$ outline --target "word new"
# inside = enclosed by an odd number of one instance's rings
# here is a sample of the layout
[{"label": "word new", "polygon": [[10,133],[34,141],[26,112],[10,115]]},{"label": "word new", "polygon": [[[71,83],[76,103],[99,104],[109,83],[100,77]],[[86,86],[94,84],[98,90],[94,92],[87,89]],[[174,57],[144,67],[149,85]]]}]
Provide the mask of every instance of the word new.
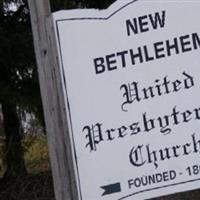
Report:
[{"label": "word new", "polygon": [[162,11],[162,13],[157,12],[153,15],[154,14],[144,15],[137,18],[133,18],[132,20],[126,20],[127,35],[130,36],[132,32],[133,33],[136,34],[146,32],[150,30],[152,28],[154,30],[158,29],[158,27],[163,28],[165,24],[166,12],[167,11]]}]

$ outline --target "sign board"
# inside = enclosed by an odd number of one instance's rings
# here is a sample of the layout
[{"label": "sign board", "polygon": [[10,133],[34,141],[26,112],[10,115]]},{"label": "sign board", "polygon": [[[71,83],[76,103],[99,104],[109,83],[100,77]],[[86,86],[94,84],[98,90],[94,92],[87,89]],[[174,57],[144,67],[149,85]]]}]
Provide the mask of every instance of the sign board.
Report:
[{"label": "sign board", "polygon": [[80,200],[131,200],[146,199],[169,194],[198,188],[200,183],[200,85],[200,2],[195,0],[168,1],[160,0],[153,1],[139,0],[119,0],[105,11],[87,10],[61,11],[53,14],[62,77],[63,89],[66,100],[66,104],[71,141],[73,148],[76,174]]}]

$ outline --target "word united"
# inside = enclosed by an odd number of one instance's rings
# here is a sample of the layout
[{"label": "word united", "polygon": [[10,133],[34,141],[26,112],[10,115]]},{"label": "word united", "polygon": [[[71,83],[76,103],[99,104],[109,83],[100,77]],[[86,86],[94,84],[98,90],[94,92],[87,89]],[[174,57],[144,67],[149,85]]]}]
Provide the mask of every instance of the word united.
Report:
[{"label": "word united", "polygon": [[154,98],[160,97],[164,95],[170,95],[170,94],[179,92],[179,91],[191,89],[194,85],[194,77],[192,76],[188,73],[184,71],[181,78],[171,81],[167,75],[163,78],[161,79],[157,78],[151,85],[146,87],[142,87],[140,83],[136,81],[135,81],[128,83],[123,84],[119,87],[122,92],[123,99],[124,101],[121,106],[122,111],[128,112],[127,106],[135,102],[139,102],[147,100]]}]

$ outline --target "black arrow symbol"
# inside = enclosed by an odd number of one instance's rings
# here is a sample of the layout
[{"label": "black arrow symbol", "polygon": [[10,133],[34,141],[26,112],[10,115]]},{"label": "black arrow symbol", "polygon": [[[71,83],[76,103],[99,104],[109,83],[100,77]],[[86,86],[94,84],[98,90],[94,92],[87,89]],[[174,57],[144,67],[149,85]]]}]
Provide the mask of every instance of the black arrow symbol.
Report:
[{"label": "black arrow symbol", "polygon": [[121,192],[121,187],[120,183],[117,183],[108,185],[104,186],[101,186],[102,189],[104,189],[104,194],[103,192],[102,196],[109,195],[115,193]]}]

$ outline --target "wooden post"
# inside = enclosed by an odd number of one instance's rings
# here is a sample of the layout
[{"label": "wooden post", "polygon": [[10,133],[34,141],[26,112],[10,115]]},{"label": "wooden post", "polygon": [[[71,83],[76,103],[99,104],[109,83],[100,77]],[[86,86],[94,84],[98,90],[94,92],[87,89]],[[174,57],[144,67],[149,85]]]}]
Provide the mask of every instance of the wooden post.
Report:
[{"label": "wooden post", "polygon": [[[78,200],[78,191],[75,179],[75,173],[72,158],[72,153],[67,123],[67,115],[65,111],[65,106],[60,74],[58,60],[58,54],[56,48],[55,35],[54,37],[51,15],[50,5],[49,0],[28,0],[31,17],[33,35],[34,37],[35,55],[36,53],[38,71],[44,111],[45,117],[45,121],[48,139],[48,143],[52,170],[54,182],[54,188],[55,192],[56,200]],[[47,26],[47,21],[49,22]]]}]

